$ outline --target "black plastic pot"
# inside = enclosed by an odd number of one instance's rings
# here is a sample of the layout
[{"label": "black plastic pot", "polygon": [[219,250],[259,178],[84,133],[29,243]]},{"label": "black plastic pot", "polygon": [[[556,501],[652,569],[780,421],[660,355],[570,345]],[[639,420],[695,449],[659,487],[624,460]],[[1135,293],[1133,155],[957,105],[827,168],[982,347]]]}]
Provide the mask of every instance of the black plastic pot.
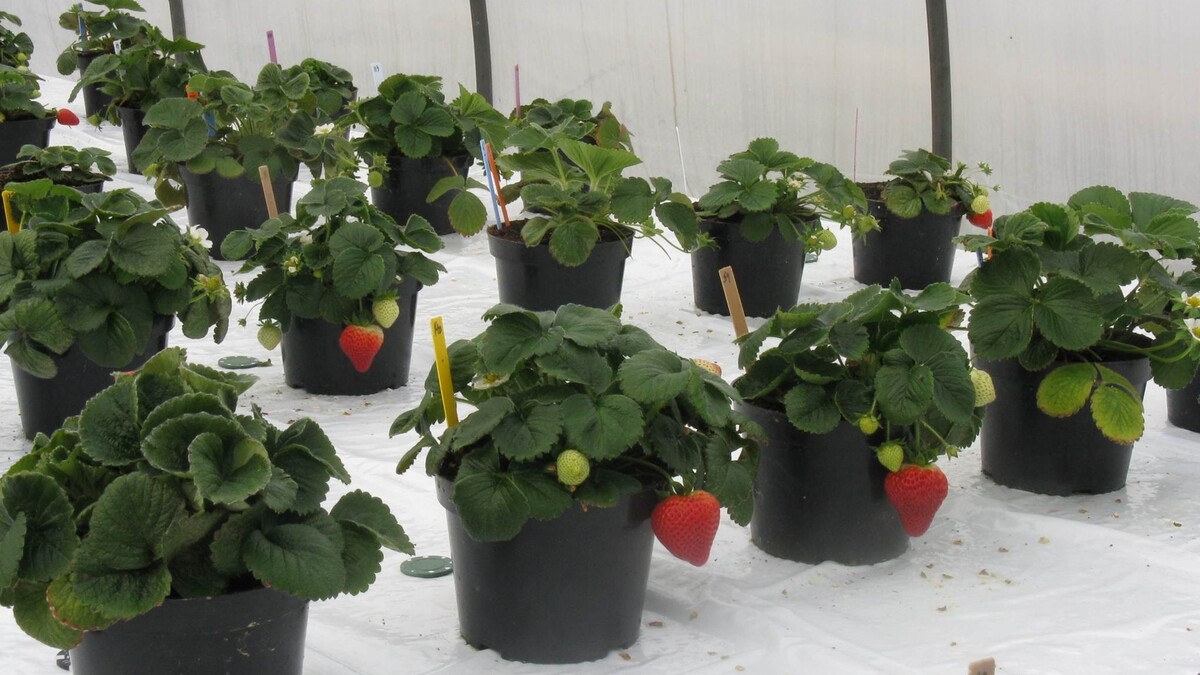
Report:
[{"label": "black plastic pot", "polygon": [[49,145],[50,133],[56,122],[54,116],[40,119],[30,119],[0,122],[0,167],[17,161],[17,155],[21,147],[28,144],[43,148]]},{"label": "black plastic pot", "polygon": [[654,539],[649,519],[658,497],[650,490],[623,497],[615,507],[581,509],[577,503],[563,515],[550,521],[530,520],[513,540],[501,542],[476,542],[465,531],[451,499],[453,484],[440,476],[437,480],[438,500],[446,508],[461,634],[471,646],[494,649],[504,659],[534,663],[576,663],[604,658],[610,651],[632,645],[638,638]]},{"label": "black plastic pot", "polygon": [[[90,117],[100,112],[111,103],[113,97],[99,90],[99,85],[91,84],[82,87],[82,92],[86,117]],[[78,72],[82,76],[93,61],[97,58],[109,52],[80,53],[77,58]]]},{"label": "black plastic pot", "polygon": [[1175,390],[1167,389],[1167,402],[1168,420],[1173,426],[1192,431],[1200,432],[1200,375],[1191,381],[1185,388]]},{"label": "black plastic pot", "polygon": [[118,622],[106,630],[86,633],[82,643],[71,650],[71,672],[77,675],[123,675],[142,674],[209,675],[215,673],[226,675],[302,675],[309,602],[272,589],[260,588],[211,598],[169,599],[161,606],[131,620]]},{"label": "black plastic pot", "polygon": [[320,319],[294,319],[281,340],[285,381],[290,387],[303,389],[313,394],[350,395],[365,395],[407,384],[411,356],[419,282],[407,278],[398,289],[401,315],[393,325],[384,331],[384,342],[367,373],[359,373],[342,351],[338,341],[344,326],[332,324]]},{"label": "black plastic pot", "polygon": [[948,215],[937,215],[924,210],[915,218],[901,218],[890,212],[882,201],[870,200],[869,213],[879,221],[880,230],[868,233],[864,239],[855,237],[853,243],[854,279],[862,283],[889,286],[893,278],[898,278],[904,289],[922,289],[935,282],[950,282],[956,247],[953,239],[959,232],[962,210],[957,204]]},{"label": "black plastic pot", "polygon": [[139,368],[152,356],[167,347],[169,332],[175,321],[171,316],[156,316],[144,351],[121,368],[111,368],[99,366],[86,357],[76,343],[61,355],[49,355],[58,367],[58,373],[54,378],[46,379],[38,378],[12,363],[14,385],[23,430],[26,438],[31,438],[38,432],[49,433],[59,428],[67,417],[79,414],[89,399],[113,383],[113,373]]},{"label": "black plastic pot", "polygon": [[761,446],[760,464],[755,481],[751,539],[762,550],[776,557],[812,564],[828,561],[849,565],[866,565],[896,558],[906,551],[910,540],[884,490],[887,469],[880,464],[861,430],[843,420],[830,434],[811,434],[797,430],[782,413],[744,402],[738,408],[765,429],[767,439]]},{"label": "black plastic pot", "polygon": [[371,189],[371,200],[376,207],[403,225],[411,214],[420,215],[429,221],[439,235],[447,235],[455,232],[449,220],[448,209],[454,193],[444,195],[432,203],[427,203],[427,198],[434,185],[441,179],[455,174],[466,175],[474,160],[471,155],[449,158],[435,157],[419,159],[412,159],[398,154],[387,157],[388,172],[381,187]]},{"label": "black plastic pot", "polygon": [[513,304],[534,311],[555,310],[562,305],[570,303],[605,309],[617,304],[620,300],[626,258],[629,256],[633,241],[629,239],[597,243],[590,256],[583,264],[576,267],[565,267],[552,257],[548,244],[528,247],[521,242],[506,239],[488,230],[489,249],[496,262],[499,296],[499,302]]},{"label": "black plastic pot", "polygon": [[117,112],[120,120],[128,170],[132,174],[141,175],[141,171],[136,165],[132,156],[134,151],[144,137],[148,129],[144,122],[146,112],[139,108],[117,106]]},{"label": "black plastic pot", "polygon": [[[1014,359],[991,361],[976,358],[976,366],[990,374],[997,393],[997,400],[988,406],[981,432],[982,471],[998,484],[1035,493],[1064,496],[1080,493],[1099,494],[1121,489],[1126,483],[1133,444],[1118,444],[1109,440],[1097,429],[1088,407],[1071,417],[1055,418],[1042,413],[1036,403],[1036,391],[1042,379],[1060,363],[1053,364],[1043,371],[1028,372]],[[1101,363],[1126,377],[1142,397],[1151,374],[1148,358],[1106,360]]]},{"label": "black plastic pot", "polygon": [[[210,254],[215,259],[222,260],[220,253],[221,244],[227,235],[236,230],[258,227],[269,218],[262,187],[255,172],[252,179],[249,174],[236,178],[224,178],[215,172],[196,174],[181,165],[180,172],[187,194],[187,209],[189,224],[205,228],[212,243]],[[294,178],[278,177],[271,181],[279,213],[287,212],[290,208]]]},{"label": "black plastic pot", "polygon": [[803,241],[789,243],[785,241],[777,228],[773,228],[771,234],[761,242],[749,242],[742,237],[736,224],[702,220],[699,229],[710,234],[718,248],[705,248],[691,254],[692,274],[695,305],[703,311],[715,314],[730,315],[718,273],[725,266],[732,266],[745,314],[749,316],[764,317],[772,315],[777,309],[794,307],[798,299],[804,266],[805,248]]}]

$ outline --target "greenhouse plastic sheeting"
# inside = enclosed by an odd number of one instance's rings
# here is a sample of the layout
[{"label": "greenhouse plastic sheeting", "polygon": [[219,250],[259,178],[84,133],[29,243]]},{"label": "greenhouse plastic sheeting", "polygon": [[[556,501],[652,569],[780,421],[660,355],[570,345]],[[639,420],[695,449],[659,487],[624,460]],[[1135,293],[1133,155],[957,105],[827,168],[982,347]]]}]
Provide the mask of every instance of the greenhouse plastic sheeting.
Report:
[{"label": "greenhouse plastic sheeting", "polygon": [[[471,649],[458,635],[453,578],[415,579],[399,573],[405,556],[388,551],[376,584],[365,594],[312,604],[304,672],[314,675],[417,673],[898,673],[962,675],[971,661],[994,656],[1002,673],[1200,673],[1200,563],[1199,436],[1167,425],[1164,390],[1152,384],[1146,395],[1147,431],[1134,450],[1127,488],[1109,494],[1066,498],[1034,495],[997,486],[980,473],[978,445],[940,463],[950,479],[951,491],[929,530],[898,559],[870,566],[810,565],[772,559],[750,543],[749,530],[723,519],[708,565],[696,568],[655,547],[639,642],[596,662],[567,666],[537,666],[501,661],[494,652]],[[410,386],[364,397],[311,396],[285,386],[278,353],[266,354],[255,340],[253,311],[249,327],[233,326],[224,344],[185,339],[176,327],[171,344],[186,347],[191,360],[215,366],[221,355],[240,354],[274,358],[276,365],[251,371],[262,378],[243,398],[243,405],[257,403],[277,426],[310,415],[329,432],[358,487],[381,497],[399,517],[421,555],[448,555],[445,514],[435,498],[433,481],[418,469],[396,477],[394,465],[415,438],[386,436],[393,417],[417,402],[432,358],[428,319],[443,315],[449,340],[473,336],[483,327],[480,314],[496,301],[494,265],[483,237],[453,237],[436,257],[449,269],[441,282],[420,292]],[[730,321],[693,310],[688,256],[641,241],[627,266],[623,296],[624,320],[641,326],[679,354],[716,360],[731,380],[737,373]],[[852,280],[849,239],[841,232],[839,246],[805,268],[801,301],[834,301],[861,287]],[[54,675],[55,651],[23,635],[7,611],[0,614],[0,670],[7,675]],[[0,368],[0,418],[0,468],[7,467],[31,447],[20,431],[10,369]],[[108,148],[122,164],[120,130],[57,127],[51,141]],[[44,88],[51,102],[65,100],[70,83],[51,79]],[[960,250],[953,275],[956,283],[975,265],[974,256]],[[115,183],[151,195],[141,178],[122,172]],[[227,281],[247,280],[225,261]],[[331,500],[350,488],[335,483]]]}]

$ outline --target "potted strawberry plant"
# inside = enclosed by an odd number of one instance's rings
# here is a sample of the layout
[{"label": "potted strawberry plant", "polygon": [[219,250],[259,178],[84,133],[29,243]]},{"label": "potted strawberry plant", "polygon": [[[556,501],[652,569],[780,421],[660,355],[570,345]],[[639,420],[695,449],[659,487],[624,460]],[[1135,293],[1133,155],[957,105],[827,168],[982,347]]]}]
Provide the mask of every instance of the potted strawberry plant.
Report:
[{"label": "potted strawberry plant", "polygon": [[[66,76],[78,71],[82,77],[93,61],[104,55],[112,55],[120,48],[131,46],[139,34],[151,26],[147,21],[128,12],[144,12],[140,4],[132,0],[86,0],[102,9],[84,9],[83,3],[76,3],[58,17],[59,26],[75,33],[76,39],[59,54],[56,65],[59,74]],[[104,109],[111,104],[111,97],[96,85],[89,83],[83,87],[85,113],[88,118],[101,114]]]},{"label": "potted strawberry plant", "polygon": [[26,144],[18,154],[18,161],[0,168],[0,186],[12,182],[26,182],[45,178],[56,184],[68,186],[85,193],[94,193],[102,191],[104,185],[116,172],[116,167],[107,151],[96,148],[76,148],[72,146],[54,146],[43,148]]},{"label": "potted strawberry plant", "polygon": [[302,163],[316,176],[350,174],[357,168],[345,138],[332,132],[332,125],[316,126],[317,97],[313,94],[311,80],[306,72],[285,73],[277,64],[266,64],[252,87],[223,72],[194,74],[187,85],[195,98],[166,98],[147,109],[145,124],[150,128],[134,152],[134,161],[155,183],[155,193],[164,204],[187,204],[190,223],[207,227],[218,251],[226,235],[233,230],[255,227],[269,218],[259,177],[259,166],[268,166],[278,212],[290,209],[292,184]]},{"label": "potted strawberry plant", "polygon": [[365,394],[405,385],[408,377],[418,290],[424,285],[435,284],[443,267],[423,254],[439,250],[443,244],[425,220],[414,215],[401,226],[365,199],[367,186],[349,177],[313,180],[312,190],[297,202],[295,216],[283,213],[257,227],[232,233],[223,243],[223,253],[229,260],[245,260],[241,272],[259,271],[251,282],[238,284],[234,291],[241,301],[260,301],[258,340],[269,350],[282,342],[285,379],[290,386],[321,394]]},{"label": "potted strawberry plant", "polygon": [[[1168,420],[1172,425],[1192,431],[1200,431],[1200,375],[1196,375],[1183,387],[1167,390],[1167,404]],[[1189,333],[1200,344],[1200,275],[1193,269],[1180,276],[1179,282],[1186,290],[1181,293],[1179,302],[1174,304],[1176,317],[1183,322]],[[1189,352],[1190,357],[1195,358],[1196,354]],[[1200,346],[1194,348],[1200,351]]]},{"label": "potted strawberry plant", "polygon": [[[697,230],[697,218],[687,197],[673,191],[669,179],[622,176],[624,170],[642,163],[638,157],[618,144],[601,145],[589,137],[595,124],[581,124],[574,118],[547,128],[528,120],[507,138],[512,150],[497,159],[502,170],[520,172],[521,180],[505,192],[521,198],[525,217],[488,230],[490,251],[496,260],[500,301],[535,310],[551,310],[570,302],[604,309],[619,302],[625,263],[635,238],[646,238],[690,252],[702,243]],[[668,240],[660,224],[678,238],[678,245]]]},{"label": "potted strawberry plant", "polygon": [[483,316],[490,324],[477,338],[456,341],[448,348],[454,396],[476,408],[458,424],[438,433],[433,427],[448,418],[435,370],[430,372],[420,405],[399,415],[392,427],[392,435],[416,431],[417,441],[396,468],[402,474],[426,449],[425,471],[436,479],[438,498],[447,511],[462,637],[471,645],[494,649],[505,659],[543,663],[570,663],[596,659],[637,640],[654,534],[673,553],[698,566],[707,560],[723,507],[742,525],[751,517],[751,486],[757,454],[754,445],[739,434],[745,420],[730,407],[737,394],[719,377],[661,347],[643,330],[622,323],[612,312],[568,304],[552,312],[533,312],[498,304]]},{"label": "potted strawberry plant", "polygon": [[97,110],[91,119],[98,123],[102,120],[121,127],[129,170],[133,173],[141,173],[133,160],[133,152],[147,131],[144,121],[147,110],[160,100],[185,97],[187,83],[193,74],[208,72],[200,53],[203,46],[185,38],[167,39],[156,26],[145,23],[118,53],[97,56],[84,71],[72,94],[72,99],[80,89],[96,88],[109,102]]},{"label": "potted strawberry plant", "polygon": [[970,250],[991,250],[989,259],[963,283],[975,299],[968,332],[978,367],[992,373],[998,397],[981,434],[983,472],[1001,485],[1051,495],[1110,492],[1125,486],[1133,445],[1144,429],[1142,398],[1149,378],[1170,389],[1185,387],[1193,378],[1200,363],[1200,348],[1184,313],[1182,296],[1195,290],[1194,272],[1182,278],[1171,272],[1170,260],[1192,261],[1200,246],[1200,229],[1192,216],[1197,207],[1165,196],[1137,192],[1126,195],[1111,187],[1096,186],[1076,192],[1065,205],[1040,203],[1019,214],[997,219],[993,236],[973,235],[961,238]]},{"label": "potted strawberry plant", "polygon": [[472,236],[483,228],[486,218],[486,206],[467,188],[485,188],[479,182],[467,177],[470,166],[480,154],[479,143],[481,137],[499,150],[502,146],[506,121],[483,97],[460,86],[459,97],[448,103],[442,89],[441,77],[395,74],[378,84],[378,95],[352,104],[349,113],[338,120],[340,129],[359,124],[366,133],[353,141],[354,150],[369,167],[372,202],[399,223],[416,214],[429,221],[440,236],[455,232]]},{"label": "potted strawberry plant", "polygon": [[50,132],[60,115],[64,124],[78,124],[78,118],[68,110],[57,111],[46,107],[37,100],[42,95],[39,86],[40,78],[29,70],[28,63],[33,50],[32,41],[26,33],[14,31],[6,23],[20,28],[21,22],[17,16],[6,12],[0,12],[0,165],[9,164],[16,160],[18,152],[26,145],[44,147],[48,145]]},{"label": "potted strawberry plant", "polygon": [[60,429],[36,438],[32,451],[9,468],[0,482],[0,553],[7,562],[0,571],[0,602],[12,608],[17,624],[32,637],[52,647],[71,650],[71,671],[80,675],[124,675],[136,671],[196,675],[215,672],[298,675],[303,671],[304,639],[309,602],[367,591],[381,569],[382,548],[412,553],[410,542],[384,502],[358,489],[346,493],[328,510],[323,505],[331,480],[351,481],[330,440],[312,419],[301,419],[280,430],[256,408],[239,414],[237,399],[256,379],[185,362],[184,351],[173,347],[154,356],[136,373],[123,374]]},{"label": "potted strawberry plant", "polygon": [[701,232],[713,240],[714,246],[701,248],[691,254],[695,305],[704,312],[730,314],[717,271],[727,266],[732,266],[746,315],[764,317],[796,303],[802,277],[806,251],[829,250],[836,245],[836,236],[821,223],[822,217],[860,232],[875,226],[873,218],[865,215],[866,202],[861,190],[834,167],[781,150],[776,140],[762,137],[751,142],[745,151],[735,153],[717,167],[721,177],[697,203]]},{"label": "potted strawberry plant", "polygon": [[739,361],[746,371],[733,385],[746,401],[739,408],[764,430],[751,529],[753,543],[771,555],[813,564],[828,560],[846,564],[869,564],[897,557],[908,548],[909,537],[924,535],[948,490],[946,478],[934,462],[971,444],[979,432],[984,407],[994,396],[986,373],[972,370],[965,350],[947,328],[954,325],[968,297],[941,282],[911,297],[894,285],[887,289],[870,285],[839,302],[801,305],[777,312],[759,328],[739,338]]},{"label": "potted strawberry plant", "polygon": [[[861,233],[853,241],[854,279],[865,284],[889,284],[893,278],[899,278],[902,288],[919,290],[934,282],[949,282],[954,260],[955,242],[962,216],[969,215],[972,223],[986,228],[991,222],[989,188],[972,181],[968,176],[966,164],[959,162],[952,172],[949,161],[925,150],[903,151],[900,158],[890,163],[887,174],[895,177],[885,183],[868,183],[860,185],[868,199],[870,214],[875,217],[879,227]],[[986,176],[991,174],[991,167],[981,162],[977,170]]]},{"label": "potted strawberry plant", "polygon": [[6,185],[13,194],[14,211],[22,215],[18,232],[0,231],[0,337],[11,360],[22,426],[27,436],[56,429],[66,417],[78,414],[86,400],[112,382],[112,372],[135,368],[166,346],[167,335],[177,318],[186,337],[203,338],[211,328],[218,343],[225,335],[231,304],[220,270],[210,259],[199,230],[181,231],[168,216],[170,210],[146,201],[128,188],[90,195],[43,180]]}]

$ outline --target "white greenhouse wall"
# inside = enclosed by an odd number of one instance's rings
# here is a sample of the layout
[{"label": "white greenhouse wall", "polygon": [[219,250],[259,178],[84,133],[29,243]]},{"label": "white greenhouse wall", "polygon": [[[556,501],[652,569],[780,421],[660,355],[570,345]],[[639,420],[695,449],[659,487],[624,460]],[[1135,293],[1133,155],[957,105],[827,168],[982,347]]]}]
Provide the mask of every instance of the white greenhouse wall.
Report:
[{"label": "white greenhouse wall", "polygon": [[[929,145],[929,87],[924,1],[912,0],[493,0],[489,1],[495,104],[505,112],[514,105],[513,65],[521,65],[523,99],[569,97],[609,100],[632,131],[647,172],[668,177],[698,195],[714,180],[716,163],[757,135],[777,136],[786,148],[833,164],[862,178],[878,178],[901,149]],[[1200,164],[1195,158],[1200,132],[1200,4],[1190,0],[1008,0],[949,0],[956,159],[990,162],[1003,189],[994,202],[1004,212],[1041,200],[1063,200],[1077,188],[1106,182],[1126,190],[1158,191],[1200,203]],[[385,72],[441,74],[451,95],[459,82],[474,87],[474,60],[467,0],[185,0],[189,36],[205,44],[208,64],[250,78],[267,58],[265,31],[273,30],[283,64],[313,55],[351,69],[365,96],[374,91],[368,64],[380,61]],[[0,0],[0,9],[20,14],[37,45],[34,68],[53,74],[53,58],[73,37],[55,19],[69,3],[56,0]],[[143,0],[149,20],[168,28],[167,0]]]}]

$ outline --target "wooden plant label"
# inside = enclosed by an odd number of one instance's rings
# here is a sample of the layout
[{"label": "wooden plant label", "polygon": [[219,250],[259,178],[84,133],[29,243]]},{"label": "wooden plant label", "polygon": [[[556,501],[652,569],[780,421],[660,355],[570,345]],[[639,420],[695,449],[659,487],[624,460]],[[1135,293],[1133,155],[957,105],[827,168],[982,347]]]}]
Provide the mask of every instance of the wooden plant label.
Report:
[{"label": "wooden plant label", "polygon": [[265,165],[260,165],[259,170],[260,180],[269,217],[274,218],[278,216],[278,210],[271,180],[269,168]]},{"label": "wooden plant label", "polygon": [[734,273],[731,266],[726,266],[718,271],[733,325],[736,338],[746,334],[748,330],[744,311],[738,290]]},{"label": "wooden plant label", "polygon": [[968,675],[995,675],[996,669],[996,663],[994,658],[990,657],[970,663],[968,667]]},{"label": "wooden plant label", "polygon": [[453,389],[453,383],[445,337],[442,316],[436,316],[430,320],[435,360],[442,403],[446,415],[447,425],[452,428],[459,423]]}]

